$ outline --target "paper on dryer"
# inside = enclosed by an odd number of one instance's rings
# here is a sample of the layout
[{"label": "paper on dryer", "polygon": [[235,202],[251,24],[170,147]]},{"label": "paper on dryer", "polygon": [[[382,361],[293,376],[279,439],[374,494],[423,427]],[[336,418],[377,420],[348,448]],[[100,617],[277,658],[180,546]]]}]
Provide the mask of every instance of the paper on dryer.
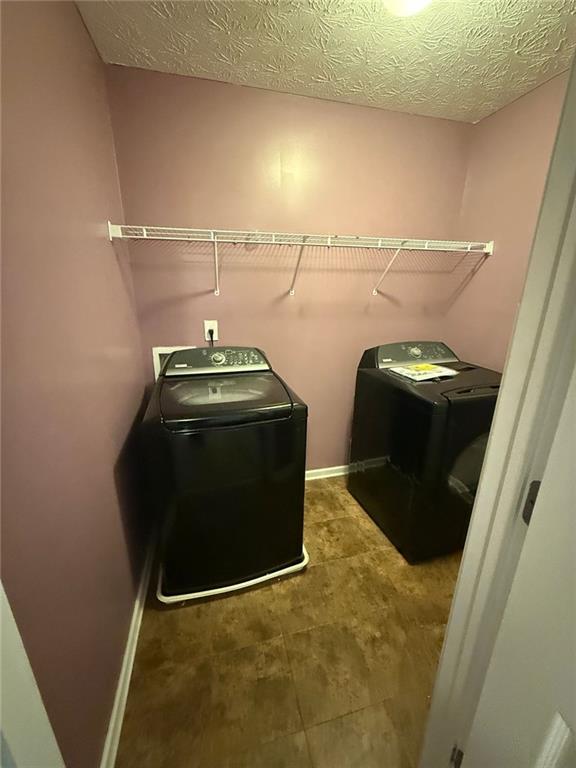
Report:
[{"label": "paper on dryer", "polygon": [[390,370],[402,376],[410,379],[414,381],[425,381],[435,379],[442,377],[448,377],[455,376],[458,372],[457,370],[433,364],[423,363],[405,366],[393,367]]}]

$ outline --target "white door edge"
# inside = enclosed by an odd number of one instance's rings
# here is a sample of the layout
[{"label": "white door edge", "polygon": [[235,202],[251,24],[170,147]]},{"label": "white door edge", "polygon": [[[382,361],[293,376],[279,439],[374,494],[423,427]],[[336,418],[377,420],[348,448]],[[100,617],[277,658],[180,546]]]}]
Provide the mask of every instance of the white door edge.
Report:
[{"label": "white door edge", "polygon": [[8,747],[13,764],[18,768],[30,768],[30,766],[44,766],[48,768],[66,768],[39,690],[6,594],[2,583],[1,592],[1,659],[2,681],[2,737]]},{"label": "white door edge", "polygon": [[547,731],[539,754],[533,768],[567,768],[576,764],[576,741],[572,731],[560,713],[556,712],[551,721]]},{"label": "white door edge", "polygon": [[576,67],[573,67],[548,176],[522,299],[509,352],[483,469],[436,680],[420,768],[441,768],[448,766],[453,745],[465,743],[472,721],[522,546],[525,531],[519,515],[528,484],[542,472],[549,451],[576,355],[576,304],[573,293],[576,276],[576,217],[574,213],[576,185],[576,154],[573,147],[576,130]]}]

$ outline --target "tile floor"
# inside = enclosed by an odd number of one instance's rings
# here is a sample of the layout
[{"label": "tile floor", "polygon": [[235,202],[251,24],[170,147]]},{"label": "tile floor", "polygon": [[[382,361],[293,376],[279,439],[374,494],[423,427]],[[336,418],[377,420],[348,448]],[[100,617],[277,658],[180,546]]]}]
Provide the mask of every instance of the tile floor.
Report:
[{"label": "tile floor", "polygon": [[408,566],[345,489],[344,478],[312,481],[307,485],[305,539],[311,562],[306,571],[255,590],[184,607],[164,608],[151,597],[144,613],[116,768],[416,768],[432,686],[460,558],[458,554],[417,566]]}]

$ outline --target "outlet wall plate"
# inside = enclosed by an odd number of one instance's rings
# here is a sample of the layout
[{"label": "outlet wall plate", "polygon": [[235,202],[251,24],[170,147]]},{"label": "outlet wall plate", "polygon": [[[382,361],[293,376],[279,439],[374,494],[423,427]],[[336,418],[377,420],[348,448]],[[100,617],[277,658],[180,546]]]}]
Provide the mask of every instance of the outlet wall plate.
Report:
[{"label": "outlet wall plate", "polygon": [[210,341],[209,330],[212,329],[214,333],[213,338],[214,342],[219,340],[218,327],[218,320],[204,320],[204,338],[206,341]]}]

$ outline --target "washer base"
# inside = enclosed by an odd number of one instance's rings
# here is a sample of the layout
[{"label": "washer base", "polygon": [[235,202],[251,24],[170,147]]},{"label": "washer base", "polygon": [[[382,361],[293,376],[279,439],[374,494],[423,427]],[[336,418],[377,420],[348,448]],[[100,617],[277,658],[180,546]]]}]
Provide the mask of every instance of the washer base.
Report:
[{"label": "washer base", "polygon": [[162,591],[162,583],[163,571],[161,566],[159,572],[156,595],[159,601],[166,604],[170,604],[198,599],[211,597],[233,592],[251,587],[279,577],[295,573],[304,569],[309,564],[309,556],[305,546],[303,546],[302,555],[302,561],[296,564],[276,570],[259,577],[224,587],[204,590],[190,593],[174,595],[164,595]]}]

